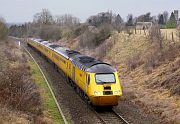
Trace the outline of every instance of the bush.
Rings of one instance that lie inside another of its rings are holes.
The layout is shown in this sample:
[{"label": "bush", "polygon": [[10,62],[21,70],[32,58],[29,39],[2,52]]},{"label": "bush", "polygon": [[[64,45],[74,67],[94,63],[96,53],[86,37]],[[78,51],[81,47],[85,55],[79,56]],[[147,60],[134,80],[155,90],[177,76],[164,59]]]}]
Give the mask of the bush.
[{"label": "bush", "polygon": [[76,27],[73,32],[74,37],[80,36],[82,34],[88,29],[88,26],[86,25],[80,25]]},{"label": "bush", "polygon": [[8,29],[6,25],[4,20],[1,18],[0,19],[0,39],[6,39],[8,35]]},{"label": "bush", "polygon": [[148,38],[151,43],[156,43],[160,49],[164,46],[162,46],[163,44],[162,45],[164,38],[161,34],[160,26],[158,25],[154,25],[150,28]]},{"label": "bush", "polygon": [[51,39],[55,40],[59,40],[61,37],[62,33],[60,29],[61,28],[59,28],[55,26],[49,25],[46,25],[42,26],[42,27],[39,33],[40,38],[47,40]]},{"label": "bush", "polygon": [[179,43],[175,44],[168,44],[164,45],[162,49],[160,49],[157,42],[153,42],[149,48],[147,50],[140,53],[134,55],[128,59],[127,58],[126,64],[129,71],[133,70],[141,66],[142,65],[144,72],[148,74],[152,72],[153,70],[154,69],[163,64],[166,64],[173,61],[179,56],[180,56],[180,45]]},{"label": "bush", "polygon": [[21,65],[21,66],[11,69],[7,69],[6,71],[0,72],[0,78],[1,76],[0,85],[0,103],[4,105],[8,106],[14,109],[16,109],[22,111],[30,112],[34,114],[39,114],[39,112],[41,112],[40,104],[41,105],[40,95],[35,84],[34,84],[30,78],[29,67],[25,66],[26,65]]},{"label": "bush", "polygon": [[106,40],[106,42],[102,44],[96,49],[97,53],[97,58],[100,60],[104,58],[107,53],[112,47],[114,45],[112,41],[110,40]]},{"label": "bush", "polygon": [[137,68],[139,66],[143,64],[143,62],[140,57],[140,54],[138,54],[134,55],[131,59],[130,57],[127,61],[127,66],[128,70],[133,70]]},{"label": "bush", "polygon": [[129,29],[127,27],[126,32],[129,36],[133,34],[133,32]]},{"label": "bush", "polygon": [[172,29],[177,27],[177,24],[176,23],[172,23],[170,22],[166,24],[166,28],[171,29],[172,27]]},{"label": "bush", "polygon": [[157,47],[155,47],[151,49],[145,54],[143,59],[144,63],[144,70],[147,74],[151,73],[154,68],[159,65],[160,65],[160,59],[159,61],[160,58],[158,57],[161,57],[162,53]]},{"label": "bush", "polygon": [[68,27],[63,27],[62,30],[62,37],[68,39],[70,39],[72,37],[73,33],[73,29]]},{"label": "bush", "polygon": [[82,47],[86,47],[92,49],[97,47],[102,44],[105,40],[109,38],[112,30],[112,26],[105,24],[103,25],[102,25],[98,28],[92,27],[94,26],[89,26],[89,29],[87,30],[81,35],[80,40],[80,46]]},{"label": "bush", "polygon": [[143,58],[144,64],[145,62],[144,68],[145,72],[150,73],[152,70],[153,69],[160,65],[164,63],[169,63],[170,61],[174,61],[175,58],[180,55],[180,46],[179,44],[173,45],[175,44],[171,45],[171,44],[167,46],[163,46],[165,47],[162,49],[158,49],[160,48],[156,46],[158,45],[154,45],[154,47],[153,47],[148,51],[150,52],[147,52]]}]

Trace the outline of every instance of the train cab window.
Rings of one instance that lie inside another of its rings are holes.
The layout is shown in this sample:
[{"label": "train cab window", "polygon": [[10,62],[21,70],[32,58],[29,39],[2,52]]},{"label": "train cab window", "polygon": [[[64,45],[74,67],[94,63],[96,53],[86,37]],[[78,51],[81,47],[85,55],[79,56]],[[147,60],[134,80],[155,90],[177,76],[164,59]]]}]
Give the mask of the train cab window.
[{"label": "train cab window", "polygon": [[96,74],[96,83],[98,84],[102,84],[115,83],[116,81],[115,82],[115,78],[114,74]]}]

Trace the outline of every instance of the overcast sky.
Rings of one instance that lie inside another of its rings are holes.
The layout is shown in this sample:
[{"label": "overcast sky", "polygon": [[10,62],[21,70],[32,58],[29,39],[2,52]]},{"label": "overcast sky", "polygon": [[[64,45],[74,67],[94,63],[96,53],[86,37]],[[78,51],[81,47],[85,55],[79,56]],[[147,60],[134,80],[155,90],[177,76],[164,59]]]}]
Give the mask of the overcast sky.
[{"label": "overcast sky", "polygon": [[85,21],[89,16],[94,15],[100,12],[111,10],[112,10],[112,12],[117,14],[118,12],[125,20],[127,15],[127,14],[131,13],[136,16],[143,14],[147,12],[151,12],[153,16],[154,15],[157,15],[165,10],[169,12],[171,12],[175,9],[180,10],[180,0],[0,0],[0,16],[4,17],[5,18],[7,22],[15,22],[15,23],[32,21],[33,17],[34,14],[41,11],[44,7],[50,10],[53,15],[71,14],[79,18],[80,18],[81,21]]}]

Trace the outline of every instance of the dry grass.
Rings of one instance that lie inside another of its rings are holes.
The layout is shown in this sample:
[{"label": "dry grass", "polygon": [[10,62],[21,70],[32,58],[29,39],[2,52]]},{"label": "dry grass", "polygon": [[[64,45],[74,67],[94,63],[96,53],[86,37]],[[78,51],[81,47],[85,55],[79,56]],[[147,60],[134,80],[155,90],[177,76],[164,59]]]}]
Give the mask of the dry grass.
[{"label": "dry grass", "polygon": [[[161,29],[162,36],[163,36],[165,40],[172,41],[172,36],[174,39],[175,42],[179,41],[178,35],[180,34],[177,34],[177,29]],[[145,36],[147,36],[149,34],[149,30],[145,30],[145,33],[144,30],[136,30],[136,35]],[[131,30],[132,33],[135,34],[135,30]],[[125,34],[126,34],[126,32],[122,32]],[[172,35],[173,33],[173,36]]]},{"label": "dry grass", "polygon": [[[132,70],[136,68],[136,67],[141,65],[142,63],[140,59],[139,59],[143,52],[144,51],[148,48],[150,44],[148,43],[146,37],[138,36],[133,35],[129,36],[125,34],[118,34],[118,37],[115,36],[116,42],[115,40],[115,44],[110,51],[108,51],[107,55],[104,60],[111,63],[112,61],[115,62],[115,65],[117,69],[121,69],[122,66],[124,69],[124,71],[120,73],[123,73],[127,71],[125,70]],[[113,38],[115,37],[113,36],[112,36]]]},{"label": "dry grass", "polygon": [[[177,33],[177,30],[175,29],[161,29],[162,35],[164,36],[165,40],[168,40],[172,41],[172,36],[174,39],[174,41],[178,42],[179,40]],[[172,35],[173,33],[173,37]]]},{"label": "dry grass", "polygon": [[[166,39],[162,43],[162,48],[159,47],[158,42],[150,42],[146,35],[144,35],[142,31],[141,34],[135,34],[129,35],[124,32],[120,34],[115,34],[109,39],[112,45],[111,48],[106,51],[106,54],[104,54],[104,50],[99,47],[92,51],[82,48],[81,53],[93,56],[98,55],[98,51],[102,52],[102,57],[105,61],[114,65],[119,73],[120,79],[122,79],[122,83],[124,94],[129,94],[127,99],[142,107],[148,113],[154,114],[160,118],[163,123],[180,123],[180,102],[179,98],[180,88],[180,81],[179,77],[180,73],[180,45],[179,41],[172,42],[171,38],[171,36],[167,36],[167,41],[165,36],[161,35]],[[170,35],[172,31],[176,31],[174,29],[172,30],[166,30]],[[165,30],[161,30],[163,34]],[[75,45],[78,45],[77,40]],[[97,51],[95,50],[100,49]],[[148,32],[145,33],[148,34]]]},{"label": "dry grass", "polygon": [[[144,109],[150,113],[154,113],[158,116],[161,117],[162,121],[170,121],[174,123],[175,123],[179,122],[180,116],[180,105],[179,96],[180,90],[179,92],[180,85],[179,81],[180,81],[179,77],[180,73],[179,64],[179,60],[177,57],[174,61],[164,64],[163,64],[156,68],[151,71],[153,72],[149,74],[145,73],[144,74],[143,68],[138,68],[130,73],[129,76],[131,76],[131,78],[125,78],[127,79],[123,82],[126,82],[126,92],[133,92],[134,96],[135,96],[133,100],[136,104],[138,104],[144,108]],[[128,80],[131,79],[131,81]]]},{"label": "dry grass", "polygon": [[32,122],[32,118],[29,118],[29,116],[21,112],[13,111],[15,110],[10,110],[8,107],[4,106],[0,106],[1,107],[0,112],[0,123],[3,124],[31,124]]},{"label": "dry grass", "polygon": [[7,42],[2,42],[0,45],[1,61],[2,65],[0,65],[1,69],[3,70],[0,70],[0,104],[1,107],[0,112],[1,123],[17,123],[22,124],[20,123],[27,124],[32,123],[35,119],[35,118],[41,114],[41,100],[40,95],[38,91],[38,89],[31,78],[30,69],[30,68],[27,64],[27,57],[23,53],[19,47],[15,44],[15,42],[9,39],[9,41]]},{"label": "dry grass", "polygon": [[149,42],[145,35],[132,35],[130,36],[126,34],[119,34],[119,37],[114,45],[105,58],[105,60],[114,64],[118,70],[121,79],[123,79],[122,83],[124,92],[124,94],[132,95],[127,98],[143,108],[149,113],[153,113],[157,116],[161,118],[162,123],[178,123],[180,119],[180,104],[179,97],[180,81],[179,77],[180,73],[180,65],[179,61],[180,53],[180,46],[178,42],[172,43],[167,42],[163,43],[163,49],[160,50],[157,44]]},{"label": "dry grass", "polygon": [[39,114],[41,111],[41,107],[40,109],[41,104],[40,95],[38,92],[36,85],[32,82],[29,72],[29,67],[27,67],[24,65],[23,65],[16,68],[12,68],[0,73],[1,80],[0,81],[0,103],[10,107],[11,108],[21,111],[24,111],[29,112],[35,114]]},{"label": "dry grass", "polygon": [[115,44],[110,40],[112,39],[107,39],[105,42],[95,49],[94,54],[94,55],[97,59],[101,60],[105,57],[108,52],[113,46]]}]

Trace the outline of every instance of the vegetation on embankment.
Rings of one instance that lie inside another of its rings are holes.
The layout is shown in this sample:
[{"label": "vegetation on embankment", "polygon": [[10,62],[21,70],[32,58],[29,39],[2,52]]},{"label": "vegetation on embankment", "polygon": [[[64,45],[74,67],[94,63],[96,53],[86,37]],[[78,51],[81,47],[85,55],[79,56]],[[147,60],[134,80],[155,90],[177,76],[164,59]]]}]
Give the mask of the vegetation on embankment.
[{"label": "vegetation on embankment", "polygon": [[[110,63],[116,67],[119,72],[122,81],[125,96],[127,96],[127,100],[131,101],[138,105],[139,105],[150,113],[154,113],[163,120],[161,122],[171,122],[175,123],[179,121],[180,115],[179,99],[180,91],[179,79],[180,57],[180,29],[159,29],[166,25],[170,28],[175,28],[178,26],[174,20],[173,12],[168,20],[167,12],[160,15],[157,20],[153,20],[153,17],[148,13],[141,15],[134,20],[132,14],[128,15],[127,22],[124,22],[120,15],[113,14],[110,12],[103,12],[88,18],[85,23],[82,24],[77,18],[70,15],[65,15],[54,18],[48,10],[45,9],[41,12],[36,14],[33,22],[18,26],[15,25],[10,27],[10,34],[14,36],[25,37],[34,36],[32,37],[37,37],[54,42],[58,43],[62,46],[65,46],[79,51],[84,54],[92,56]],[[137,21],[141,22],[148,22],[152,24],[152,27],[144,26],[140,25],[140,30],[136,30]],[[165,19],[161,18],[166,16],[166,22],[161,22]]]},{"label": "vegetation on embankment", "polygon": [[62,124],[64,123],[62,117],[61,119],[60,114],[59,112],[56,104],[48,87],[44,78],[36,64],[31,60],[30,59],[29,63],[31,70],[32,76],[34,80],[36,85],[38,86],[40,94],[42,101],[42,105],[44,116],[48,116],[43,120],[45,122],[43,123],[47,123],[51,124],[49,123],[57,124],[61,123]]},{"label": "vegetation on embankment", "polygon": [[7,38],[8,32],[8,26],[7,28],[6,23],[4,19],[0,17],[0,40],[3,40]]},{"label": "vegetation on embankment", "polygon": [[[106,62],[110,63],[115,66],[119,73],[120,78],[122,81],[123,90],[124,92],[123,99],[130,101],[139,106],[145,111],[150,114],[154,114],[156,116],[160,118],[162,123],[178,123],[180,116],[180,103],[179,99],[180,91],[180,44],[180,39],[179,35],[180,31],[179,29],[166,29],[160,30],[156,24],[146,35],[141,34],[141,35],[133,33],[129,35],[129,34],[125,32],[119,33],[114,31],[109,38],[105,40],[102,44],[93,48],[81,47],[79,38],[77,38],[71,42],[60,41],[62,45],[81,51],[81,53],[88,55],[93,56]],[[167,38],[164,36],[164,32],[170,32]],[[173,30],[174,34],[174,41],[171,35]]]},{"label": "vegetation on embankment", "polygon": [[41,123],[45,123],[49,124],[54,123],[63,123],[60,117],[58,110],[54,101],[39,70],[35,65],[29,58],[25,52],[18,45],[13,39],[8,38],[8,29],[6,26],[4,19],[1,18],[0,21],[0,78],[0,123],[15,123],[22,124],[37,123],[37,124]]},{"label": "vegetation on embankment", "polygon": [[42,75],[36,66],[22,48],[20,48],[16,42],[12,39],[8,39],[5,41],[0,39],[0,78],[0,123],[14,123],[23,124],[36,123],[34,124],[45,123],[49,124],[53,123],[58,124],[63,122],[58,111],[57,107]]},{"label": "vegetation on embankment", "polygon": [[42,111],[41,106],[41,101],[37,86],[34,84],[31,78],[30,69],[28,65],[26,64],[27,60],[26,56],[19,48],[15,43],[14,41],[7,39],[7,41],[2,41],[1,39],[0,46],[0,51],[1,59],[0,57],[1,62],[0,67],[1,67],[0,74],[1,79],[0,80],[0,104],[1,108],[0,113],[1,111],[0,117],[1,123],[25,123],[35,122],[36,117],[40,116]]},{"label": "vegetation on embankment", "polygon": [[171,123],[178,123],[180,119],[180,102],[179,98],[180,92],[180,48],[180,44],[179,39],[175,41],[165,40],[155,29],[153,36],[138,35],[134,34],[130,35],[124,33],[116,34],[117,39],[114,46],[112,48],[108,53],[104,60],[109,62],[115,65],[115,66],[119,72],[120,79],[122,79],[122,83],[124,92],[125,99],[131,101],[137,105],[141,106],[147,113],[153,113],[157,116],[160,117],[162,122]]}]

